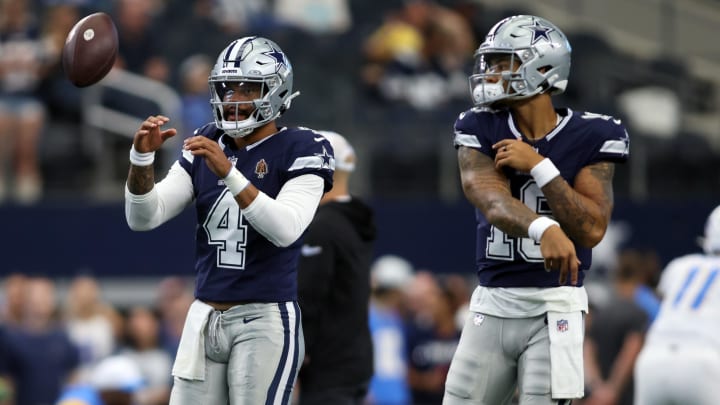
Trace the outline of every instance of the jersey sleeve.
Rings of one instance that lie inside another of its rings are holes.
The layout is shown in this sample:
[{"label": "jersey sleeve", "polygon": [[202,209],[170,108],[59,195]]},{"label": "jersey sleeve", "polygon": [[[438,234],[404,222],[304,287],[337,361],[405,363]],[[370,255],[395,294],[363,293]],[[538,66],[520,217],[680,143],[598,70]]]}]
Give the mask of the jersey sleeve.
[{"label": "jersey sleeve", "polygon": [[492,144],[495,142],[490,138],[492,132],[489,127],[487,117],[489,113],[481,112],[474,110],[469,110],[460,114],[454,124],[454,138],[453,142],[455,148],[463,146],[475,149],[489,156],[493,156]]},{"label": "jersey sleeve", "polygon": [[296,133],[294,136],[298,136],[295,147],[292,148],[287,173],[289,179],[297,177],[306,174],[315,174],[322,178],[324,183],[324,192],[329,191],[332,187],[334,168],[335,170],[335,163],[332,146],[325,138],[309,130]]},{"label": "jersey sleeve", "polygon": [[626,129],[619,119],[607,117],[609,119],[598,119],[599,125],[596,126],[597,133],[593,135],[593,140],[594,148],[590,150],[589,163],[596,163],[602,161],[621,163],[627,161],[629,154],[629,136]]}]

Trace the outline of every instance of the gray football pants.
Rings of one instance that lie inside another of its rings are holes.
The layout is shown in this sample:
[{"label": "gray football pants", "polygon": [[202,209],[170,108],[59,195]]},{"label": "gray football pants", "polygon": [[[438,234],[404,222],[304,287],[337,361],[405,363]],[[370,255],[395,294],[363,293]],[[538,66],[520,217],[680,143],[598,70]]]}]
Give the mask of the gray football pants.
[{"label": "gray football pants", "polygon": [[550,392],[551,383],[550,372],[550,355],[549,338],[545,315],[528,318],[502,318],[471,312],[466,320],[461,337],[447,376],[443,405],[510,405],[517,388],[519,405],[561,405],[570,404],[571,400],[552,400]]},{"label": "gray football pants", "polygon": [[299,306],[294,302],[281,303],[262,303],[239,305],[224,311],[212,311],[205,330],[206,372],[204,381],[190,380],[175,377],[170,400],[170,405],[252,405],[289,404],[292,398],[292,390],[300,367],[304,358],[304,344]]}]

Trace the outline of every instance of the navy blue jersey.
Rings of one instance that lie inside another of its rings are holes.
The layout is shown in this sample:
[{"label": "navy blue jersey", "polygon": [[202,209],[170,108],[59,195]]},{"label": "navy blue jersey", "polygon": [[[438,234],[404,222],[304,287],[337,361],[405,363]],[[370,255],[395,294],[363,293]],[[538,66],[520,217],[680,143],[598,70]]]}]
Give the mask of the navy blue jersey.
[{"label": "navy blue jersey", "polygon": [[[196,298],[207,301],[224,302],[250,301],[255,302],[279,302],[297,300],[297,287],[296,274],[302,240],[302,236],[289,247],[277,247],[256,231],[243,216],[239,206],[223,182],[208,167],[203,157],[191,155],[188,151],[184,151],[180,159],[180,164],[192,178],[198,223],[196,234]],[[304,174],[315,174],[323,178],[325,192],[332,187],[333,170],[330,164],[333,151],[328,141],[320,135],[306,128],[284,128],[274,135],[246,148],[237,149],[233,141],[212,123],[199,129],[196,133],[218,141],[228,158],[247,179],[258,189],[274,199],[288,180]]]},{"label": "navy blue jersey", "polygon": [[[543,138],[535,141],[530,141],[517,129],[509,111],[488,112],[472,109],[461,114],[455,123],[455,146],[466,146],[477,150],[493,159],[495,155],[492,145],[503,139],[516,139],[531,144],[539,154],[552,160],[564,179],[572,186],[581,168],[602,161],[623,162],[628,158],[629,142],[627,132],[621,122],[613,117],[585,112],[574,112],[569,109],[558,110],[561,120],[555,129]],[[476,255],[480,285],[492,287],[551,287],[559,285],[557,272],[544,272],[544,262],[540,249],[540,244],[529,238],[511,237],[489,223],[482,213],[476,208],[477,230],[477,250]],[[510,182],[511,193],[538,214],[553,217],[545,196],[530,174],[506,167],[504,172]],[[578,285],[582,285],[584,271],[591,266],[591,249],[575,244],[577,255],[581,262]]]}]

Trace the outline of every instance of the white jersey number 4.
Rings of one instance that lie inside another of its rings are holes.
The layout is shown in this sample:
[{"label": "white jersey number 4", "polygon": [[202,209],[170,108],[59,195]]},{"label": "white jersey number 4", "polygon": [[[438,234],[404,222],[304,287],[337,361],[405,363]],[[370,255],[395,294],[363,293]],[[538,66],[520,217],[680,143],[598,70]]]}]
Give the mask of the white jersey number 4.
[{"label": "white jersey number 4", "polygon": [[247,238],[247,226],[242,223],[243,216],[238,204],[227,188],[226,188],[209,211],[203,226],[208,238],[208,244],[217,246],[216,251],[217,263],[217,267],[243,270],[245,266],[245,262]]}]

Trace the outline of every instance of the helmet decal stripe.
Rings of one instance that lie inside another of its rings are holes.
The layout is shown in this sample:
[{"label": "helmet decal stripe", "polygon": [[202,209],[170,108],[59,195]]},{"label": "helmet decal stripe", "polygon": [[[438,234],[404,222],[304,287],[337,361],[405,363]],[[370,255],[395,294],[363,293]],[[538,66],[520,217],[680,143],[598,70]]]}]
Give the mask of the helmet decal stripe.
[{"label": "helmet decal stripe", "polygon": [[224,67],[226,67],[228,62],[232,61],[233,60],[229,58],[233,50],[237,44],[238,40],[234,40],[226,49],[226,51],[223,60],[225,63]]}]

